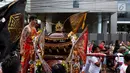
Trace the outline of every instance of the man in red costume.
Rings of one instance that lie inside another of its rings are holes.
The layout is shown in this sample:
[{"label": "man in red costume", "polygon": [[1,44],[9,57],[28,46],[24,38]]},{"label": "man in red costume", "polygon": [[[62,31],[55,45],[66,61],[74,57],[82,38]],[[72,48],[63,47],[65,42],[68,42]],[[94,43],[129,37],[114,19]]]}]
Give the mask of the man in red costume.
[{"label": "man in red costume", "polygon": [[27,72],[29,68],[30,72],[31,73],[35,72],[33,70],[33,64],[29,65],[29,62],[33,62],[34,58],[34,52],[33,41],[32,43],[33,38],[31,38],[37,35],[37,34],[35,26],[36,26],[36,17],[34,16],[30,16],[29,19],[29,24],[25,26],[22,32],[20,42],[20,54],[22,55],[21,62],[22,68],[21,69],[21,73],[27,73]]}]

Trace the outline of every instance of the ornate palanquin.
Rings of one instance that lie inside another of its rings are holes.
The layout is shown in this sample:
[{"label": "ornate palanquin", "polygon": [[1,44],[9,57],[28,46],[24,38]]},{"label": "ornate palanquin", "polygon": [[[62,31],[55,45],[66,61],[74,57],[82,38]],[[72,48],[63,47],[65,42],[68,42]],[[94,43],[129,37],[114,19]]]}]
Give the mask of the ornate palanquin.
[{"label": "ornate palanquin", "polygon": [[70,52],[72,45],[71,39],[69,38],[68,37],[65,33],[62,32],[62,25],[59,21],[56,25],[56,32],[49,35],[46,35],[45,38],[45,44],[44,49],[45,47],[44,51],[45,59],[66,59],[68,56]]},{"label": "ornate palanquin", "polygon": [[[62,65],[62,62],[65,62],[67,73],[78,73],[82,70],[80,70],[81,66],[83,66],[83,63],[84,65],[86,61],[85,48],[86,46],[84,45],[88,43],[83,40],[87,40],[86,41],[88,40],[83,36],[88,36],[85,34],[87,33],[87,29],[85,30],[84,29],[85,23],[86,13],[81,13],[80,15],[80,13],[75,15],[71,17],[70,18],[70,19],[74,19],[75,20],[70,20],[71,24],[76,24],[70,27],[73,27],[73,30],[69,31],[69,34],[65,34],[62,30],[63,30],[62,24],[59,22],[57,23],[55,29],[56,27],[56,32],[54,33],[52,33],[48,35],[43,35],[45,36],[43,38],[41,37],[42,40],[44,38],[43,43],[41,42],[42,43],[41,47],[43,47],[43,58],[50,67],[51,67],[57,64],[57,63],[61,63]],[[80,29],[81,25],[83,26],[82,31],[84,30],[85,31],[79,36],[78,38],[77,36],[78,30]],[[67,27],[65,28],[65,26],[64,27],[65,30],[67,28],[69,27]],[[48,67],[45,65],[46,68],[45,69]],[[43,34],[45,34],[44,31]],[[65,22],[64,24],[65,25]],[[41,61],[42,63],[42,60]]]},{"label": "ornate palanquin", "polygon": [[[50,66],[51,67],[52,67],[58,63],[59,63],[66,65],[66,67],[67,73],[79,73],[81,70],[81,65],[82,67],[84,63],[85,65],[86,59],[86,54],[85,54],[87,42],[87,32],[88,34],[87,26],[85,30],[84,29],[85,25],[86,13],[80,13],[75,15],[74,15],[69,18],[70,19],[71,27],[73,27],[71,31],[70,30],[68,34],[66,34],[62,31],[63,29],[62,24],[59,22],[57,23],[55,29],[56,27],[56,32],[54,33],[52,33],[48,35],[44,35],[45,34],[48,34],[46,33],[45,33],[45,29],[44,29],[43,36],[38,42],[42,39],[45,39],[38,44],[42,43],[41,48],[43,47],[43,59],[45,60],[46,64],[45,66],[44,63],[42,63],[44,68],[45,67],[46,67],[45,70],[49,65],[48,70]],[[77,37],[77,34],[81,26],[82,26],[82,34]],[[68,27],[68,25],[65,29],[65,22],[64,25],[64,30],[66,31]],[[41,59],[41,62],[44,62],[42,61]]]}]

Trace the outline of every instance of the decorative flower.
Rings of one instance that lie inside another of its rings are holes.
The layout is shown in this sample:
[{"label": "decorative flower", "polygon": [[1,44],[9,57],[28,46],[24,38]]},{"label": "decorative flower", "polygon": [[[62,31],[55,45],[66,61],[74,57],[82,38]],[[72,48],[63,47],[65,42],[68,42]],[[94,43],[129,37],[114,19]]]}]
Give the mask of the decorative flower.
[{"label": "decorative flower", "polygon": [[36,66],[40,66],[41,64],[40,60],[37,60],[36,65]]}]

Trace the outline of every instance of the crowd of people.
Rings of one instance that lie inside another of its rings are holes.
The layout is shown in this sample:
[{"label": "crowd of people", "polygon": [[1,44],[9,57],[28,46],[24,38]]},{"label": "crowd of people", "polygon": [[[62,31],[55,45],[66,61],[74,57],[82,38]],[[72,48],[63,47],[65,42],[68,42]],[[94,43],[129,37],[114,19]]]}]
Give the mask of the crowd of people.
[{"label": "crowd of people", "polygon": [[126,73],[130,73],[130,72],[128,72],[130,67],[129,68],[130,63],[129,65],[130,57],[130,50],[129,52],[130,46],[130,41],[125,42],[127,43],[121,42],[118,40],[117,41],[116,39],[115,44],[111,44],[107,45],[106,46],[105,41],[103,41],[98,45],[93,42],[95,41],[92,41],[92,42],[88,44],[88,48],[87,53],[101,53],[106,55],[104,56],[99,56],[101,55],[96,56],[92,55],[94,56],[87,56],[86,60],[86,64],[84,65],[82,69],[82,73],[112,73],[107,71],[109,70],[116,73]]}]

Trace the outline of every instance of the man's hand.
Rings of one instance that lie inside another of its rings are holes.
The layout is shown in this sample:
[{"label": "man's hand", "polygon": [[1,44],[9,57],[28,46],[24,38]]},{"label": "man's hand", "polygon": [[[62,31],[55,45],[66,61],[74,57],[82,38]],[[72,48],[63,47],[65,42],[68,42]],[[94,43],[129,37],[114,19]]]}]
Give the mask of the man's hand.
[{"label": "man's hand", "polygon": [[103,56],[102,58],[101,56],[99,59],[99,62],[103,62],[104,60]]},{"label": "man's hand", "polygon": [[121,42],[122,45],[124,45],[124,42]]}]

